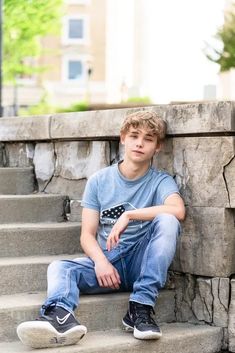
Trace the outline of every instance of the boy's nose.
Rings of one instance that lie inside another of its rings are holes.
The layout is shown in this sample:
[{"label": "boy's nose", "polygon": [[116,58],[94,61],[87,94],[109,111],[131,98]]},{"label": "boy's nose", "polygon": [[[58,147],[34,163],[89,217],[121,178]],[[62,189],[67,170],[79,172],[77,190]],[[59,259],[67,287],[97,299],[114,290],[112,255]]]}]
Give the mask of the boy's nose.
[{"label": "boy's nose", "polygon": [[138,147],[142,147],[143,146],[143,142],[140,138],[136,143],[137,148]]}]

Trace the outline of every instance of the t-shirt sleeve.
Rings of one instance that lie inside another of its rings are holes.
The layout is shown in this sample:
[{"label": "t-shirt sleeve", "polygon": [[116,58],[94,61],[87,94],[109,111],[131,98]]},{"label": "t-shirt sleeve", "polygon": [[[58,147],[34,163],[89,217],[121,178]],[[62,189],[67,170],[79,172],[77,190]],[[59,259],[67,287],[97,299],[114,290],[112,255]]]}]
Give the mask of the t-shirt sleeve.
[{"label": "t-shirt sleeve", "polygon": [[82,206],[83,207],[100,211],[100,205],[98,199],[98,188],[97,179],[93,176],[88,179],[83,195],[81,204]]},{"label": "t-shirt sleeve", "polygon": [[167,197],[174,193],[178,193],[179,195],[179,190],[177,185],[173,178],[169,175],[166,175],[159,184],[157,190],[157,198],[156,203],[159,205],[164,203]]}]

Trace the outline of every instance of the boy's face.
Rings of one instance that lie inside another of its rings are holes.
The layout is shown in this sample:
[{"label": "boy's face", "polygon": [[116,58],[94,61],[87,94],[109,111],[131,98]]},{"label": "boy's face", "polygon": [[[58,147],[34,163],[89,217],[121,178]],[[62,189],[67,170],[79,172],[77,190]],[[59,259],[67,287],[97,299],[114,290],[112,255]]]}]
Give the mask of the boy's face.
[{"label": "boy's face", "polygon": [[157,136],[148,129],[144,127],[137,127],[139,128],[130,127],[128,132],[121,134],[121,142],[125,147],[125,157],[134,162],[150,162],[155,152],[159,151],[161,146],[157,140]]}]

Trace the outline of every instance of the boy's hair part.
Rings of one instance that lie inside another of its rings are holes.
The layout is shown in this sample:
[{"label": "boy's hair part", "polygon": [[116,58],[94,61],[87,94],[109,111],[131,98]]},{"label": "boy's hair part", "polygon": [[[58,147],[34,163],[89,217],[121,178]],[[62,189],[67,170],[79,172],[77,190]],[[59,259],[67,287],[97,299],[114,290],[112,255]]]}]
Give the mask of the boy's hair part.
[{"label": "boy's hair part", "polygon": [[131,127],[135,128],[139,128],[143,127],[149,129],[153,134],[157,136],[157,140],[159,144],[160,143],[164,141],[166,134],[167,125],[165,121],[156,113],[151,111],[138,111],[127,115],[122,124],[120,132],[121,134],[125,134],[129,131]]}]

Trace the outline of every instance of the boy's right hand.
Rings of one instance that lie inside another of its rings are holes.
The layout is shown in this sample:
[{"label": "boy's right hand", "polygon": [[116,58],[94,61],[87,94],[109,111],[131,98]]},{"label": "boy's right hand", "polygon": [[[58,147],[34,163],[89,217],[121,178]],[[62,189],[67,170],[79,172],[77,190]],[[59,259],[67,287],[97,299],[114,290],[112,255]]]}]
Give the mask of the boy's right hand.
[{"label": "boy's right hand", "polygon": [[98,282],[100,287],[110,288],[115,289],[119,289],[121,282],[119,274],[115,267],[106,259],[96,262],[95,263],[95,271]]}]

